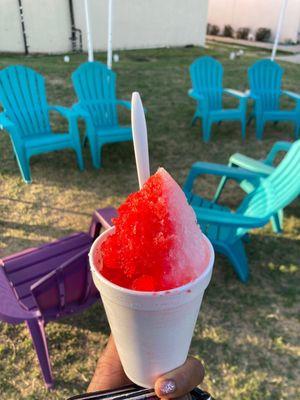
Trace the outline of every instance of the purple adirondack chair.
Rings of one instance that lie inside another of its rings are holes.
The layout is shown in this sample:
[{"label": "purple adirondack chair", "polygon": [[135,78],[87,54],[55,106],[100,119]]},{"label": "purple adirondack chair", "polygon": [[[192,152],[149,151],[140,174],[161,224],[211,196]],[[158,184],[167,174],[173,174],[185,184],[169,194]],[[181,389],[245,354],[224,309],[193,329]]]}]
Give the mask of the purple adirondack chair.
[{"label": "purple adirondack chair", "polygon": [[53,385],[53,379],[44,326],[47,322],[82,311],[94,303],[99,297],[98,292],[93,283],[89,269],[88,253],[92,243],[99,234],[102,228],[106,229],[111,226],[111,219],[117,214],[114,208],[104,208],[94,212],[90,228],[88,233],[79,232],[40,247],[28,249],[0,260],[0,320],[14,324],[25,322],[29,329],[38,358],[46,386],[50,389]]}]

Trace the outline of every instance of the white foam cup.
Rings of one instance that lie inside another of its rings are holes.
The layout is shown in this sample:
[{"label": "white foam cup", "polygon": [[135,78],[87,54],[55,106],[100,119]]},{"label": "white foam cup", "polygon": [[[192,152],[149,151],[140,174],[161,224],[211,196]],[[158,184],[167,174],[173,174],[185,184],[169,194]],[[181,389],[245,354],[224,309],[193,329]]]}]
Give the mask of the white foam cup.
[{"label": "white foam cup", "polygon": [[93,261],[95,250],[108,236],[114,232],[114,226],[100,235],[93,244],[89,254],[90,265],[94,282],[100,293],[122,365],[127,376],[135,383],[146,388],[153,388],[156,380],[161,375],[182,365],[186,360],[196,322],[199,312],[204,292],[211,279],[214,257],[213,247],[207,238],[203,235],[203,239],[209,250],[209,261],[203,273],[196,279],[183,286],[166,291],[152,292],[135,291],[121,287],[109,281],[96,269]]}]

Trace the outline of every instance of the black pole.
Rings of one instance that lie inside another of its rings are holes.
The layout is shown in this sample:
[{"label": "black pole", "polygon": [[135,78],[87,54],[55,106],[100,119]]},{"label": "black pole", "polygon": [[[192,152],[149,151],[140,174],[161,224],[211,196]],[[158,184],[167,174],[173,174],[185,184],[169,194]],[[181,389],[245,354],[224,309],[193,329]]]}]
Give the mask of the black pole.
[{"label": "black pole", "polygon": [[23,11],[22,0],[18,0],[19,8],[21,23],[23,38],[24,45],[25,55],[28,55],[29,53],[29,47],[27,42],[27,38],[25,28],[24,16]]},{"label": "black pole", "polygon": [[73,0],[69,0],[70,19],[71,23],[71,35],[70,39],[72,44],[72,50],[74,53],[77,49],[77,37],[76,33],[78,33],[79,37],[79,50],[81,53],[82,49],[82,33],[80,29],[76,28],[75,24],[74,11]]},{"label": "black pole", "polygon": [[69,0],[70,20],[71,18],[71,35],[70,39],[72,44],[72,51],[76,51],[76,37],[75,26],[74,13],[73,0]]}]

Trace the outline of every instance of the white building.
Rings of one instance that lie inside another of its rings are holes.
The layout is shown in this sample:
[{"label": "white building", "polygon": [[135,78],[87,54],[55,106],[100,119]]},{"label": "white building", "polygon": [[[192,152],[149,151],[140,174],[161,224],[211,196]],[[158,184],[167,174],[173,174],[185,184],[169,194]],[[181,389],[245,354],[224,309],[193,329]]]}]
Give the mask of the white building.
[{"label": "white building", "polygon": [[[208,15],[207,23],[218,25],[222,31],[225,25],[229,24],[236,30],[242,27],[250,28],[251,32],[255,34],[256,30],[261,27],[268,28],[271,30],[273,39],[276,31],[276,27],[281,6],[283,0],[209,0]],[[300,0],[288,0],[280,38],[280,42],[290,41],[296,43],[300,38]]]},{"label": "white building", "polygon": [[[199,46],[204,45],[207,19],[207,12],[208,0],[114,0],[113,13],[113,49],[153,48],[157,47],[193,45]],[[84,0],[21,0],[24,18],[24,22],[27,44],[30,53],[58,53],[67,52],[72,49],[71,38],[71,12],[70,8],[73,4],[74,26],[82,32],[83,49],[86,50],[86,37],[84,7]],[[19,10],[18,1],[8,0],[0,0],[0,52],[24,52],[24,38]],[[108,0],[89,0],[89,4],[94,46],[95,50],[106,50],[107,44],[107,28]]]}]

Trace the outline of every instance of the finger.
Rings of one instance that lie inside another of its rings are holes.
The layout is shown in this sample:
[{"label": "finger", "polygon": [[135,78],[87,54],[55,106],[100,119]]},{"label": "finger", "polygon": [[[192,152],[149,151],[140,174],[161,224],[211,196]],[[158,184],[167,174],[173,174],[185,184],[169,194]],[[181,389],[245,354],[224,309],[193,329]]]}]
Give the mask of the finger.
[{"label": "finger", "polygon": [[180,367],[164,375],[157,379],[155,383],[155,391],[158,397],[163,398],[175,398],[183,396],[187,394],[194,388],[203,381],[204,375],[204,368],[199,360],[198,360],[193,357],[188,357],[185,363]]}]

